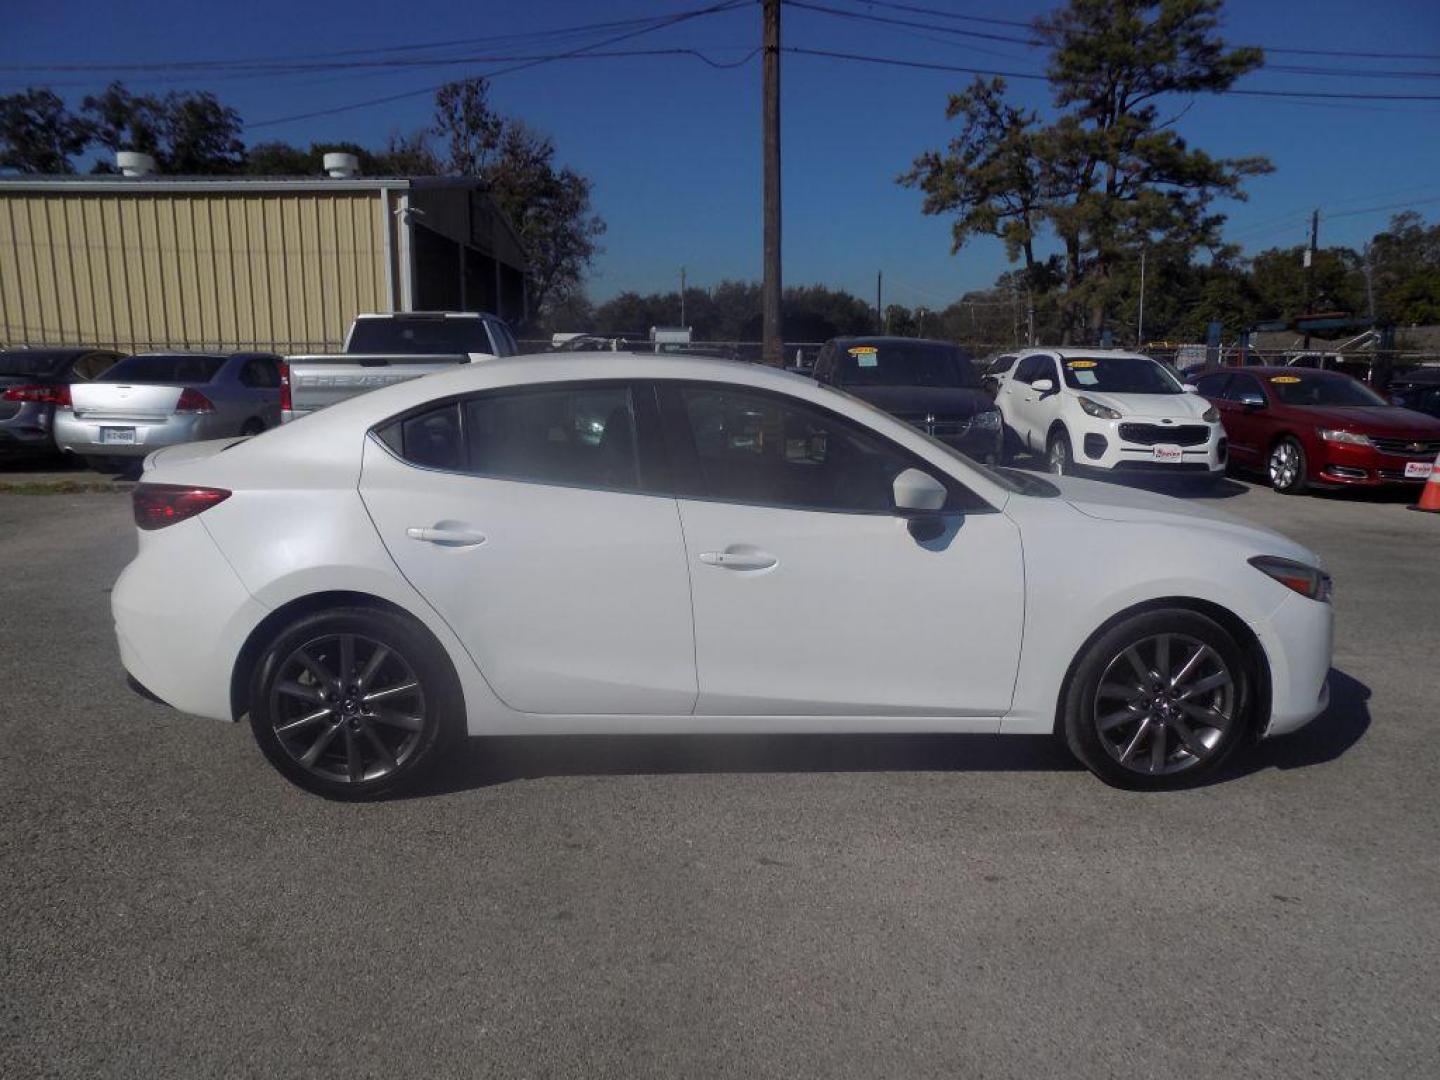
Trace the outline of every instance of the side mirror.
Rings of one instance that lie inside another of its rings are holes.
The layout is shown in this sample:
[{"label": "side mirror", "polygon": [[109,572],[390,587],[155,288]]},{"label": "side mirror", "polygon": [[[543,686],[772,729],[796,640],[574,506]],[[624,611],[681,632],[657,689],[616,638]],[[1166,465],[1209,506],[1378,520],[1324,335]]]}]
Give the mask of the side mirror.
[{"label": "side mirror", "polygon": [[1031,384],[1032,389],[1042,394],[1048,394],[1054,392],[1056,387],[1054,381],[1049,378],[1042,378],[1033,381]]},{"label": "side mirror", "polygon": [[1199,390],[1196,385],[1187,382],[1183,384],[1183,389],[1185,393],[1198,394]]},{"label": "side mirror", "polygon": [[894,503],[897,514],[904,516],[939,512],[944,505],[948,494],[946,487],[927,472],[914,468],[908,468],[899,473],[894,479],[892,487]]},{"label": "side mirror", "polygon": [[1240,399],[1240,403],[1246,410],[1253,411],[1266,408],[1266,402],[1264,398],[1260,396],[1251,396]]}]

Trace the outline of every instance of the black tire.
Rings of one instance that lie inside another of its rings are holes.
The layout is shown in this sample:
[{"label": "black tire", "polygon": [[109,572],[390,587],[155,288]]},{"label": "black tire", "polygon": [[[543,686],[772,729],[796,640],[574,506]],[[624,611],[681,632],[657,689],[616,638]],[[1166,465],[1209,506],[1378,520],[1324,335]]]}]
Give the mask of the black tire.
[{"label": "black tire", "polygon": [[1272,489],[1281,494],[1296,495],[1304,493],[1308,486],[1308,463],[1303,446],[1292,436],[1284,436],[1273,445],[1266,460],[1265,470]]},{"label": "black tire", "polygon": [[239,433],[242,436],[248,437],[258,435],[266,430],[263,422],[257,418],[251,418],[244,423]]},{"label": "black tire", "polygon": [[[405,615],[369,608],[339,608],[306,616],[280,632],[258,661],[249,688],[249,715],[253,734],[263,754],[282,775],[303,789],[331,799],[356,800],[399,794],[422,780],[465,731],[462,689],[447,655],[427,630]],[[344,686],[337,679],[347,647],[349,666]],[[370,701],[366,691],[382,695],[388,705]],[[417,690],[403,689],[413,681]]]},{"label": "black tire", "polygon": [[1047,442],[1045,463],[1047,471],[1053,474],[1066,476],[1074,474],[1075,469],[1073,451],[1067,434],[1061,429],[1052,434]]},{"label": "black tire", "polygon": [[[1193,786],[1213,777],[1252,730],[1253,678],[1243,649],[1220,624],[1191,610],[1168,608],[1139,613],[1123,619],[1092,641],[1078,656],[1062,702],[1061,730],[1075,757],[1108,785],[1133,790],[1168,790]],[[1191,669],[1180,682],[1156,678],[1158,668],[1173,677],[1189,660]],[[1140,666],[1150,675],[1142,688]],[[1159,653],[1159,638],[1169,638]]]},{"label": "black tire", "polygon": [[1001,456],[1001,464],[1009,464],[1014,462],[1018,455],[1022,453],[1024,445],[1017,432],[1007,424],[1002,423]]}]

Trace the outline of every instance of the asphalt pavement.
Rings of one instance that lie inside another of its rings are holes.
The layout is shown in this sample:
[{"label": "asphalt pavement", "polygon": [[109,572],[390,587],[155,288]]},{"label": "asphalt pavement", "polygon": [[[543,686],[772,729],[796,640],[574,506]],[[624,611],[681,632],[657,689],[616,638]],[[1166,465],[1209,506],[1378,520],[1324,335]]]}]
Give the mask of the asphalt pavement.
[{"label": "asphalt pavement", "polygon": [[261,759],[247,728],[183,716],[127,691],[111,637],[107,591],[135,548],[128,499],[118,494],[0,495],[0,1070],[5,1076],[1030,1077],[1410,1077],[1433,1074],[1440,1055],[1440,759],[1435,735],[1440,679],[1440,517],[1410,513],[1399,499],[1290,498],[1229,481],[1216,499],[1227,510],[1277,527],[1324,554],[1338,583],[1335,706],[1307,730],[1256,748],[1224,781],[1184,794],[1138,795],[1105,788],[1047,740],[958,737],[500,740],[476,743],[422,796],[371,805],[332,804],[292,788]]}]

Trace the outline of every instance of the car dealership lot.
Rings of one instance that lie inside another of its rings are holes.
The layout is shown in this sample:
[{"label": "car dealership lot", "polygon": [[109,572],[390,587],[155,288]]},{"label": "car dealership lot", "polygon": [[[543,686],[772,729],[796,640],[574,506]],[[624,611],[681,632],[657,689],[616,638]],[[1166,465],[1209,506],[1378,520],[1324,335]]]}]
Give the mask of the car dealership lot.
[{"label": "car dealership lot", "polygon": [[1248,753],[1231,779],[1191,793],[1140,796],[1107,789],[1047,741],[967,738],[589,739],[480,742],[422,797],[372,805],[330,804],[292,789],[264,763],[245,728],[185,718],[126,690],[110,634],[107,591],[135,548],[127,499],[117,495],[0,496],[3,547],[0,754],[0,1032],[9,1074],[604,1075],[1420,1075],[1440,1051],[1440,814],[1431,728],[1440,687],[1440,517],[1409,513],[1402,497],[1287,497],[1229,480],[1212,500],[1224,509],[1278,528],[1322,553],[1337,581],[1336,706],[1311,727]]}]

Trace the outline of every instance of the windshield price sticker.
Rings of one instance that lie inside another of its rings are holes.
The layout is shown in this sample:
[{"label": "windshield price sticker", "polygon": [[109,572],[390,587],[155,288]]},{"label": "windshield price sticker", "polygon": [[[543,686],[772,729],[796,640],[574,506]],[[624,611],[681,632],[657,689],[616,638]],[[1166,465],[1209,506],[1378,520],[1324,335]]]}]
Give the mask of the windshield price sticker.
[{"label": "windshield price sticker", "polygon": [[1300,378],[1295,376],[1282,375],[1272,377],[1270,381],[1274,384],[1296,384],[1302,381]]},{"label": "windshield price sticker", "polygon": [[878,349],[873,346],[858,346],[849,348],[848,353],[856,358],[859,366],[869,368],[878,366]]},{"label": "windshield price sticker", "polygon": [[1066,363],[1067,367],[1071,369],[1090,369],[1098,366],[1098,362],[1094,360],[1071,360]]}]

